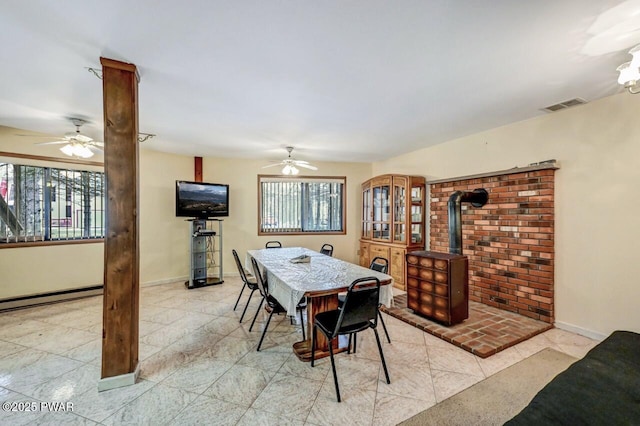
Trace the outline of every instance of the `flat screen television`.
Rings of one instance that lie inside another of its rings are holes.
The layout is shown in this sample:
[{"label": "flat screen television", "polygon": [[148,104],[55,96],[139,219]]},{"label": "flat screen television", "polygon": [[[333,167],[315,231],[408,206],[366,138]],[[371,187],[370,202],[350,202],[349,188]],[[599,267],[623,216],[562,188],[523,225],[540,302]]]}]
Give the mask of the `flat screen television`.
[{"label": "flat screen television", "polygon": [[176,216],[181,217],[191,217],[201,219],[205,219],[215,217],[224,217],[229,216],[229,185],[223,184],[198,182],[180,181],[176,181]]}]

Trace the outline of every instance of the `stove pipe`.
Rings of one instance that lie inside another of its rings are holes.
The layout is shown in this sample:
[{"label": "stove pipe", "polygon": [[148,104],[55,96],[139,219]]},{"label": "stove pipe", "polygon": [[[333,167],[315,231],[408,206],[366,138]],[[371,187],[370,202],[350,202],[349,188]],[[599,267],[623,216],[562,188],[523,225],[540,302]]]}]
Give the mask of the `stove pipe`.
[{"label": "stove pipe", "polygon": [[448,203],[449,237],[449,251],[453,254],[462,254],[462,232],[461,205],[462,202],[469,202],[475,207],[481,207],[485,205],[488,200],[488,193],[484,188],[479,188],[472,191],[455,191],[450,197]]}]

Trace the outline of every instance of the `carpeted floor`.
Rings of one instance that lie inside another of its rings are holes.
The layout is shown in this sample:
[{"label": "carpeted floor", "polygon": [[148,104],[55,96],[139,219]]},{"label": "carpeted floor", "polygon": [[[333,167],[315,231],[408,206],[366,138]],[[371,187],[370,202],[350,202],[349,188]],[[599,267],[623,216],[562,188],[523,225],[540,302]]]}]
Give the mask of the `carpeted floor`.
[{"label": "carpeted floor", "polygon": [[415,426],[436,425],[440,426],[469,425],[501,425],[521,411],[542,388],[558,374],[566,369],[577,359],[563,353],[547,348],[490,377],[401,423],[402,426]]}]

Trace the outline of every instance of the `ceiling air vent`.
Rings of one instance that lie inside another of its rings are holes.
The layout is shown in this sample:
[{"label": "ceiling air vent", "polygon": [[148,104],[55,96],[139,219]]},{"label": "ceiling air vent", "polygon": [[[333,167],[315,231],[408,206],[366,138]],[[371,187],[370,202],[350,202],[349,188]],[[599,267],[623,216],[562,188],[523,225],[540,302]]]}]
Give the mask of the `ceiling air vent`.
[{"label": "ceiling air vent", "polygon": [[553,112],[564,109],[574,106],[584,104],[588,102],[583,99],[579,98],[575,98],[573,99],[561,102],[560,103],[543,108],[542,110],[548,112]]}]

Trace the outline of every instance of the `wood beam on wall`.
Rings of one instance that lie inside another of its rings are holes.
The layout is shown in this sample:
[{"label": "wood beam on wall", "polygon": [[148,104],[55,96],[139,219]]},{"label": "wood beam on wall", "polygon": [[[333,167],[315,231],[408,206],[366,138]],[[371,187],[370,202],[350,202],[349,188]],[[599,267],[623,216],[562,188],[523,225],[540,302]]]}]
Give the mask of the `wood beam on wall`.
[{"label": "wood beam on wall", "polygon": [[134,383],[138,364],[139,312],[139,239],[138,208],[139,203],[138,130],[138,86],[139,78],[136,65],[100,57],[102,67],[104,115],[104,165],[107,184],[104,284],[104,290],[101,382],[119,377],[133,379],[133,383],[121,383],[110,387],[117,387]]},{"label": "wood beam on wall", "polygon": [[194,181],[197,182],[203,182],[203,166],[202,157],[194,157]]}]

